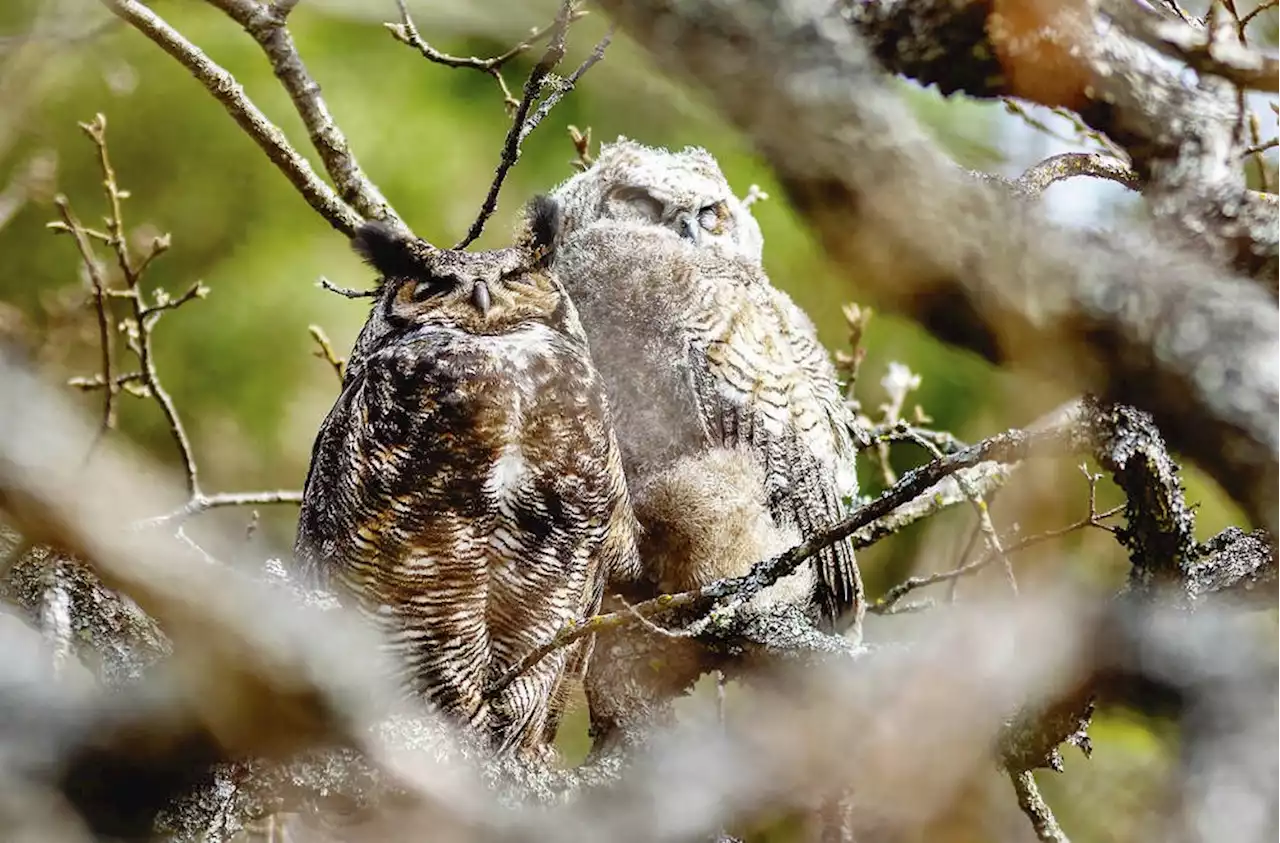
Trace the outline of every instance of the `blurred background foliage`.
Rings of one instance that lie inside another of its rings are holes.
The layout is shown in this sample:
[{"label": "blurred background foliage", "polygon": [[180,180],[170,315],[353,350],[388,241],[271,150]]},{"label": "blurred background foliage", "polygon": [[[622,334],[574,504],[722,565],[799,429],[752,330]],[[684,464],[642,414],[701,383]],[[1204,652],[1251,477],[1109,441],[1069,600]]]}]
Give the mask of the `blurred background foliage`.
[{"label": "blurred background foliage", "polygon": [[[160,371],[189,428],[207,491],[301,488],[316,428],[337,394],[336,379],[307,334],[312,323],[328,332],[340,354],[349,348],[367,313],[367,300],[347,300],[317,287],[319,276],[346,287],[367,287],[373,280],[339,235],[311,210],[207,92],[156,46],[85,0],[8,0],[0,6],[0,185],[10,184],[34,158],[57,165],[0,224],[0,334],[26,345],[53,379],[94,373],[98,352],[85,281],[72,240],[47,231],[55,191],[66,195],[83,221],[97,225],[105,209],[93,147],[76,126],[102,112],[119,181],[131,193],[124,210],[131,238],[142,248],[163,231],[174,244],[147,275],[146,286],[178,293],[200,279],[212,290],[208,298],[166,316],[154,335]],[[418,234],[442,246],[458,240],[474,216],[492,177],[509,119],[495,81],[479,72],[438,67],[392,39],[381,23],[396,18],[393,2],[309,0],[290,18],[294,38],[361,164]],[[624,37],[618,37],[604,59],[529,138],[479,246],[506,243],[524,201],[573,174],[567,126],[591,127],[594,144],[623,134],[653,145],[702,145],[716,155],[739,194],[757,184],[773,197],[754,207],[766,237],[765,262],[772,279],[810,313],[832,349],[848,344],[841,304],[860,300],[859,291],[838,281],[758,159],[699,97],[669,84]],[[970,441],[1031,420],[1070,396],[939,344],[910,323],[879,313],[870,323],[858,396],[871,416],[886,398],[879,382],[889,361],[902,361],[924,377],[913,397],[940,427]],[[1097,751],[1089,763],[1069,753],[1067,774],[1044,777],[1047,795],[1076,841],[1125,840],[1146,809],[1144,783],[1172,748],[1145,724],[1103,714],[1095,731]],[[903,82],[902,93],[942,145],[965,167],[1014,175],[1047,153],[1044,143],[1025,143],[1029,128],[1000,105],[944,98]],[[193,0],[165,0],[151,5],[238,79],[299,150],[310,154],[304,130],[256,44],[219,12]],[[549,3],[413,3],[423,38],[454,55],[498,54],[552,16]],[[863,567],[873,594],[909,574],[952,566],[972,527],[972,514],[959,509],[862,554]],[[1088,485],[1070,465],[1037,466],[994,506],[998,522],[1032,531],[1073,522],[1084,515]],[[1111,537],[1095,531],[1068,536],[1065,553],[1019,559],[1023,575],[1121,582],[1126,562]],[[125,400],[120,432],[157,459],[176,465],[173,441],[153,403]],[[1188,497],[1199,503],[1203,537],[1242,519],[1214,487],[1188,468]],[[590,15],[572,28],[566,68],[580,62],[605,28],[600,15]],[[1078,483],[1078,510],[1035,508],[1035,489]],[[264,512],[264,534],[286,548],[292,540],[293,508]],[[1094,218],[1066,215],[1075,224],[1112,225],[1130,212],[1106,192]],[[508,65],[507,81],[517,94],[537,50]],[[881,487],[880,472],[867,461],[861,466],[867,493]],[[205,519],[244,524],[250,513],[221,511]],[[893,459],[899,471],[924,457],[900,448]],[[1254,27],[1275,43],[1274,9]],[[870,636],[894,635],[891,619],[871,624]],[[1066,188],[1054,188],[1045,201],[1062,202]],[[95,413],[100,395],[79,399]],[[583,748],[581,732],[568,745]],[[1104,487],[1102,505],[1115,500]]]}]

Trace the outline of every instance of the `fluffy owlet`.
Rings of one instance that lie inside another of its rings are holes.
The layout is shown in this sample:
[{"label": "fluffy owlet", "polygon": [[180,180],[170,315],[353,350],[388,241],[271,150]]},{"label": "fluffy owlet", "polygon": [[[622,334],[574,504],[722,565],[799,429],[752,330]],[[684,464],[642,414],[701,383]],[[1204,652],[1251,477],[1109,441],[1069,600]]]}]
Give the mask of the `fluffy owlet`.
[{"label": "fluffy owlet", "polygon": [[575,309],[549,268],[559,218],[555,204],[544,201],[531,208],[529,231],[515,247],[478,253],[439,250],[374,223],[361,227],[353,245],[382,276],[375,306],[358,340],[339,398],[318,433],[304,495],[295,552],[312,579],[348,597],[381,629],[404,670],[405,686],[448,715],[473,727],[497,751],[538,757],[546,751],[562,710],[567,681],[584,670],[591,645],[547,656],[491,700],[485,687],[568,622],[595,613],[608,579],[636,568],[635,526],[602,383],[592,365]]},{"label": "fluffy owlet", "polygon": [[[745,573],[753,563],[839,520],[857,487],[849,416],[835,370],[809,319],[784,293],[772,286],[760,266],[760,230],[707,153],[696,149],[674,154],[625,141],[605,147],[595,165],[567,181],[553,195],[566,203],[565,236],[554,266],[580,311],[595,361],[606,384],[637,515],[645,532],[641,551],[650,575],[666,588],[689,588],[716,578]],[[775,596],[803,605],[823,628],[859,635],[864,603],[861,580],[850,544],[833,545],[775,588]]]},{"label": "fluffy owlet", "polygon": [[714,158],[703,148],[689,147],[677,152],[646,146],[620,136],[615,143],[603,145],[593,165],[555,188],[552,195],[561,204],[566,234],[602,219],[649,224],[667,228],[692,244],[717,248],[759,264],[764,240],[759,226],[745,203],[735,196]]}]

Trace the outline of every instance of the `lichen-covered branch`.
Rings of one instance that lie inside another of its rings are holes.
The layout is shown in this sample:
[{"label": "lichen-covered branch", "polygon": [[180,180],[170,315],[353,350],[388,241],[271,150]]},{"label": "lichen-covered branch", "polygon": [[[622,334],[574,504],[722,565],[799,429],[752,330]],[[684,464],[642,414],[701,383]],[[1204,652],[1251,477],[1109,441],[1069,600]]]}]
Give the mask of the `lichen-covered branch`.
[{"label": "lichen-covered branch", "polygon": [[1113,157],[1094,153],[1062,153],[1045,159],[1032,166],[1013,182],[1014,189],[1023,196],[1036,197],[1053,184],[1070,178],[1083,176],[1113,181],[1133,190],[1140,189],[1140,181],[1137,175],[1122,161]]},{"label": "lichen-covered branch", "polygon": [[1032,771],[1009,772],[1020,806],[1031,820],[1037,839],[1046,843],[1070,843],[1069,839],[1062,831],[1048,805],[1040,794]]}]

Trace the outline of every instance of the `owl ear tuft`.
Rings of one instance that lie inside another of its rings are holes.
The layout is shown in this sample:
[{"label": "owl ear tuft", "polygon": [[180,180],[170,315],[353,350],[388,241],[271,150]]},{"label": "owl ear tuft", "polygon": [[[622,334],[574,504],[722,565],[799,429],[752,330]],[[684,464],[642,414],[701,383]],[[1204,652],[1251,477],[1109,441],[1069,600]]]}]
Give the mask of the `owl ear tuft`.
[{"label": "owl ear tuft", "polygon": [[540,264],[547,265],[553,259],[561,234],[563,213],[560,203],[549,195],[540,195],[532,199],[526,208],[527,235],[529,248],[534,252]]},{"label": "owl ear tuft", "polygon": [[354,251],[368,264],[385,278],[402,277],[415,277],[422,273],[422,265],[418,253],[418,241],[400,230],[382,221],[372,220],[360,224],[351,242]]}]

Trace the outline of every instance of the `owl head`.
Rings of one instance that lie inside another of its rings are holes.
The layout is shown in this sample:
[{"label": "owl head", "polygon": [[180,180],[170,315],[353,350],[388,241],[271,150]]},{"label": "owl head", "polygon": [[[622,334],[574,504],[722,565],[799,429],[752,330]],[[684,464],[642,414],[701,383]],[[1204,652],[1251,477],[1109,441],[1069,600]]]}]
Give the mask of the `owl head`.
[{"label": "owl head", "polygon": [[712,155],[702,148],[688,147],[678,152],[651,147],[620,137],[615,143],[603,145],[594,165],[558,186],[551,194],[563,207],[565,235],[603,219],[654,224],[670,230],[695,245],[717,248],[759,264],[764,241],[758,224],[744,203],[735,196]]},{"label": "owl head", "polygon": [[380,274],[376,308],[386,327],[399,329],[433,325],[449,325],[472,334],[504,334],[531,320],[546,321],[563,307],[564,292],[550,271],[562,219],[557,202],[541,196],[530,204],[517,244],[508,248],[475,252],[440,249],[377,221],[363,223],[351,242],[356,252]]}]

